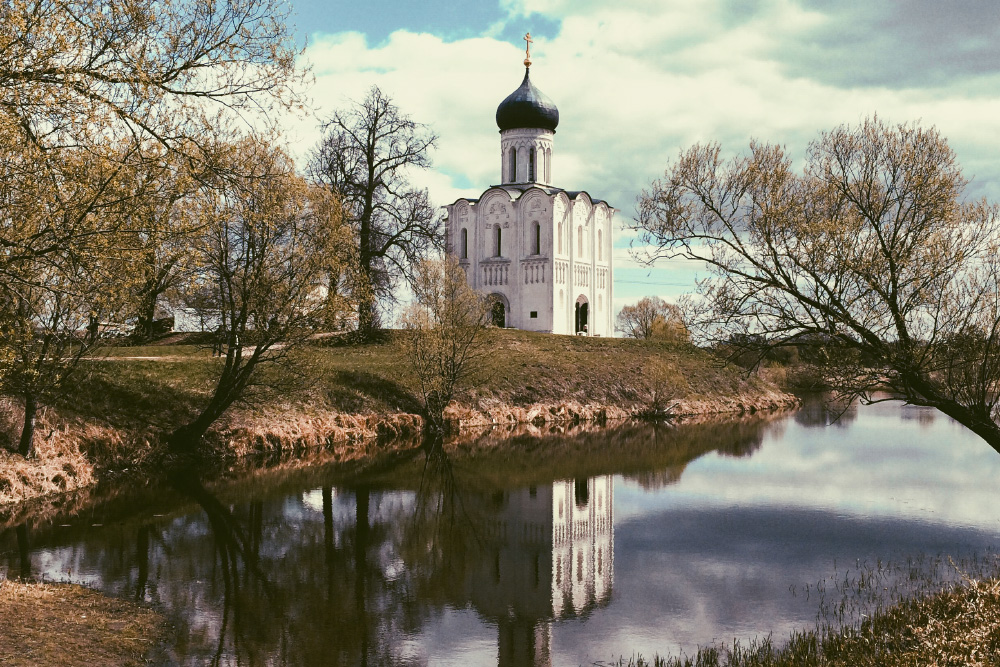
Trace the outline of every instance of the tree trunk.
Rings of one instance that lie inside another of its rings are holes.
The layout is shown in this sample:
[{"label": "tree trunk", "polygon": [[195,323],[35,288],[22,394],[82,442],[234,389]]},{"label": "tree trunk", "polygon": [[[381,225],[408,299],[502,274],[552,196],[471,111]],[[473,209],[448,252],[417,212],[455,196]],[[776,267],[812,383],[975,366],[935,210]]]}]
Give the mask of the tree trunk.
[{"label": "tree trunk", "polygon": [[32,456],[34,452],[33,443],[37,410],[37,402],[36,397],[32,394],[26,394],[24,397],[24,420],[19,443],[18,451],[23,457],[28,458]]},{"label": "tree trunk", "polygon": [[913,374],[904,376],[908,390],[909,388],[923,400],[913,402],[935,408],[964,426],[980,437],[998,453],[1000,453],[1000,426],[992,419],[988,406],[966,406],[950,397],[943,395],[936,390],[932,382],[925,376]]},{"label": "tree trunk", "polygon": [[368,296],[364,296],[359,300],[358,309],[358,314],[359,318],[358,329],[363,340],[368,340],[372,338],[379,328],[376,313],[376,309],[374,299]]},{"label": "tree trunk", "polygon": [[967,408],[956,403],[950,405],[939,405],[938,409],[976,434],[998,453],[1000,453],[1000,426],[990,418],[984,418],[975,414]]},{"label": "tree trunk", "polygon": [[434,439],[442,439],[449,431],[449,425],[445,418],[444,414],[447,407],[450,402],[450,396],[442,396],[438,391],[431,391],[426,396],[425,400],[424,419],[425,417],[424,430],[425,436]]},{"label": "tree trunk", "polygon": [[140,342],[146,342],[152,339],[154,335],[155,310],[159,294],[156,289],[150,289],[142,294],[134,337]]}]

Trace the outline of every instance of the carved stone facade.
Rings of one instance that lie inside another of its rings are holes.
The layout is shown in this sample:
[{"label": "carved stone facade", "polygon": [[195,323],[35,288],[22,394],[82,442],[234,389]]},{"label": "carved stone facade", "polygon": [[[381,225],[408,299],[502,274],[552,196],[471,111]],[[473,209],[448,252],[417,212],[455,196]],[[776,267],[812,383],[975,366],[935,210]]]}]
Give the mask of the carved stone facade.
[{"label": "carved stone facade", "polygon": [[[446,238],[448,251],[458,257],[472,287],[493,297],[495,325],[550,333],[601,336],[613,336],[612,243],[615,208],[583,191],[571,191],[552,186],[554,134],[559,112],[530,82],[527,72],[521,87],[500,105],[497,115],[501,130],[501,183],[490,187],[478,199],[462,198],[447,207]],[[507,127],[514,118],[549,125],[549,127]]]}]

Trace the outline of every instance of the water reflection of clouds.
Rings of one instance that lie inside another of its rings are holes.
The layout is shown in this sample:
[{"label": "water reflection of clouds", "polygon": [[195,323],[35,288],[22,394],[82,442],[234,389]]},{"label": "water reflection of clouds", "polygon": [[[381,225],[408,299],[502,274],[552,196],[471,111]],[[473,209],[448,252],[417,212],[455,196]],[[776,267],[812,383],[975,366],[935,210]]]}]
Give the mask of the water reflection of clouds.
[{"label": "water reflection of clouds", "polygon": [[612,606],[600,617],[600,633],[563,624],[554,631],[553,664],[587,664],[597,657],[608,659],[608,646],[649,656],[667,651],[691,651],[713,639],[721,642],[772,634],[780,643],[794,630],[812,626],[820,603],[817,597],[790,593],[834,574],[834,561],[842,568],[855,567],[857,561],[904,559],[915,554],[964,553],[975,551],[981,553],[995,542],[992,533],[959,527],[937,527],[932,530],[918,521],[840,516],[832,511],[770,507],[731,506],[715,508],[678,508],[653,512],[616,525],[615,597]]},{"label": "water reflection of clouds", "polygon": [[[923,410],[892,405],[861,406],[850,428],[817,428],[790,423],[782,438],[771,432],[765,435],[763,447],[749,460],[734,461],[710,454],[689,464],[677,486],[672,489],[671,503],[685,505],[731,503],[821,508],[848,512],[864,516],[899,516],[940,523],[957,523],[994,530],[1000,528],[997,514],[983,510],[997,504],[995,481],[1000,475],[1000,458],[977,437],[945,417],[919,417]],[[643,502],[656,504],[657,500],[648,496]]]}]

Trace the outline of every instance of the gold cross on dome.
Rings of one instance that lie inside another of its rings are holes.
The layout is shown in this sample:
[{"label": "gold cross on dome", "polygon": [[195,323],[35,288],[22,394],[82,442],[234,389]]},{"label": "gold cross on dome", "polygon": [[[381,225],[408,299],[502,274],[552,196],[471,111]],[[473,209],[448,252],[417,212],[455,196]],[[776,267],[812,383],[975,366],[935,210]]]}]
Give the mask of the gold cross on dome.
[{"label": "gold cross on dome", "polygon": [[526,57],[524,63],[526,67],[530,66],[531,62],[530,57],[530,45],[533,41],[530,35],[530,32],[527,32],[523,39],[526,43]]}]

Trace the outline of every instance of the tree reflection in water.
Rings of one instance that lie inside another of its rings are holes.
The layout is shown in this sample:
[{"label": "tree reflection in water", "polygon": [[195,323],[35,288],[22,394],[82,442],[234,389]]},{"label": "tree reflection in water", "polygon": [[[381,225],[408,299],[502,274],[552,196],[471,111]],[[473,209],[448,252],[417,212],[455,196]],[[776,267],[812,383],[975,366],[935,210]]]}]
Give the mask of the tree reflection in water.
[{"label": "tree reflection in water", "polygon": [[[177,629],[167,657],[178,664],[379,665],[427,661],[415,638],[427,621],[450,609],[471,609],[496,629],[498,661],[506,665],[548,665],[553,622],[591,614],[611,600],[614,562],[613,475],[622,474],[656,485],[677,481],[687,463],[711,450],[744,455],[759,447],[764,427],[760,421],[659,427],[642,424],[595,432],[518,436],[498,447],[491,434],[447,448],[430,448],[418,459],[397,461],[348,485],[270,486],[254,480],[216,485],[214,493],[189,475],[175,479],[175,488],[197,503],[197,512],[179,502],[166,516],[141,515],[103,528],[64,532],[51,528],[28,544],[27,525],[0,537],[0,550],[10,554],[8,569],[59,579],[67,572],[111,594],[148,601],[164,611]],[[34,561],[37,571],[31,573],[31,553],[46,552]]]}]

